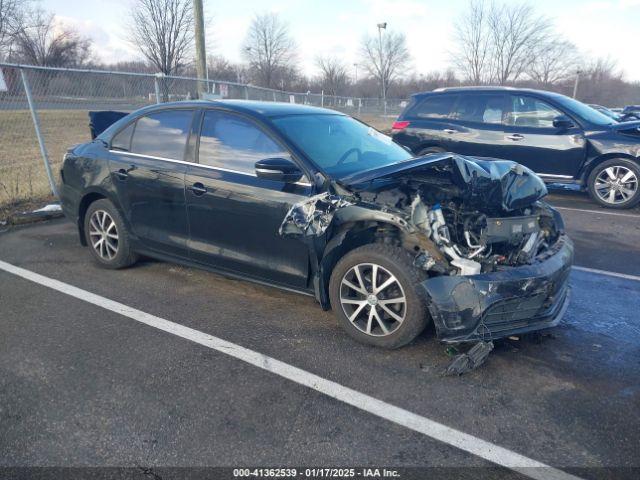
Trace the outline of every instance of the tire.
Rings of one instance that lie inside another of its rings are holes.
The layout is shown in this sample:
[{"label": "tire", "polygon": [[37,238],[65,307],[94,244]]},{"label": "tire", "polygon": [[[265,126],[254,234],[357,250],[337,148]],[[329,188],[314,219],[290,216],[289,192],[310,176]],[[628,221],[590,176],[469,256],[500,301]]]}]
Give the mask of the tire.
[{"label": "tire", "polygon": [[[340,325],[350,336],[361,343],[389,349],[394,349],[406,345],[422,332],[427,325],[429,317],[426,302],[426,296],[418,284],[427,278],[426,273],[416,268],[413,264],[414,259],[411,253],[399,247],[381,244],[369,244],[350,251],[338,261],[332,272],[329,284],[329,293],[332,307]],[[388,286],[373,295],[372,280],[374,271],[376,271],[376,286],[381,287],[390,282]],[[404,302],[389,302],[389,300],[404,298]],[[390,315],[389,311],[393,312],[400,321]],[[349,287],[345,281],[360,289]],[[395,279],[395,283],[390,280],[392,275]],[[375,308],[376,314],[370,313]],[[383,330],[384,325],[388,333]],[[369,295],[364,294],[365,289]]]},{"label": "tire", "polygon": [[127,267],[135,263],[138,257],[131,247],[130,237],[122,217],[113,203],[106,199],[101,199],[90,204],[84,218],[84,232],[86,241],[93,258],[100,266],[111,269],[119,269]]},{"label": "tire", "polygon": [[[640,165],[634,161],[622,158],[608,160],[596,166],[590,174],[587,181],[588,190],[593,200],[604,207],[618,209],[625,209],[633,207],[640,202]],[[623,179],[627,180],[623,183]]]},{"label": "tire", "polygon": [[434,153],[444,153],[446,150],[440,147],[434,147],[436,146],[432,147],[428,147],[422,150],[418,153],[418,156],[422,156]]}]

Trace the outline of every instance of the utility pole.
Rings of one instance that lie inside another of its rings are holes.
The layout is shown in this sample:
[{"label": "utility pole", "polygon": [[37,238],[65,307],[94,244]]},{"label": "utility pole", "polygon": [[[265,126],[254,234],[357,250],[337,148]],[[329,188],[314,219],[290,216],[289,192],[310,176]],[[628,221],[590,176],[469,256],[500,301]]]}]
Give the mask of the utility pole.
[{"label": "utility pole", "polygon": [[382,29],[386,29],[387,23],[383,22],[384,23],[378,23],[377,25],[379,36],[379,46],[380,68],[381,73],[382,93],[384,115],[386,115],[386,91],[385,78],[386,70],[384,64],[383,54],[382,39]]},{"label": "utility pole", "polygon": [[576,74],[573,92],[573,98],[575,99],[577,95],[579,80],[580,75],[582,72],[579,68],[576,72]]},{"label": "utility pole", "polygon": [[193,4],[195,27],[196,60],[196,67],[198,80],[198,93],[201,98],[202,94],[207,91],[206,79],[208,76],[206,61],[205,36],[204,27],[203,0],[193,0]]}]

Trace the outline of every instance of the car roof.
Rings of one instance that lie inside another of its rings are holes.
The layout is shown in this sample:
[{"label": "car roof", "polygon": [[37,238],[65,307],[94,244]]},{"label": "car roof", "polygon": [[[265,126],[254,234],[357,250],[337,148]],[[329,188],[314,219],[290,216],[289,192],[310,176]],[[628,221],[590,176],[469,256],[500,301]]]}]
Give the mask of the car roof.
[{"label": "car roof", "polygon": [[197,107],[199,108],[208,106],[215,107],[220,107],[230,110],[260,116],[272,117],[292,115],[317,114],[345,115],[343,113],[333,110],[306,105],[280,102],[257,101],[247,100],[194,100],[192,101],[183,101],[163,103],[151,106],[144,109],[145,111],[149,111],[172,108]]},{"label": "car roof", "polygon": [[435,89],[432,91],[420,92],[411,96],[423,96],[442,93],[485,92],[505,92],[518,93],[516,92],[533,93],[543,95],[553,95],[556,93],[547,91],[534,89],[503,86],[465,86],[461,87],[444,87]]}]

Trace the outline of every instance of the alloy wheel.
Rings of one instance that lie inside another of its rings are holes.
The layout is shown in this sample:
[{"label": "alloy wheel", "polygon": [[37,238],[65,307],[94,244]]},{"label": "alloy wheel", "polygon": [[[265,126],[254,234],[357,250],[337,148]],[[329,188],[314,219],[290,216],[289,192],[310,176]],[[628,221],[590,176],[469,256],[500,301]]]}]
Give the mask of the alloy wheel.
[{"label": "alloy wheel", "polygon": [[406,317],[407,303],[403,288],[398,280],[390,271],[379,265],[372,263],[364,263],[356,265],[348,270],[343,277],[340,286],[340,300],[343,311],[351,323],[359,330],[368,335],[375,336],[388,336],[398,329]]},{"label": "alloy wheel", "polygon": [[597,175],[594,186],[594,191],[602,201],[611,204],[618,204],[626,202],[636,194],[639,188],[638,179],[634,171],[627,167],[618,165],[606,168]]},{"label": "alloy wheel", "polygon": [[117,255],[119,240],[117,227],[113,219],[108,212],[101,210],[96,210],[91,216],[89,224],[89,234],[92,247],[101,258],[108,261],[112,260]]}]

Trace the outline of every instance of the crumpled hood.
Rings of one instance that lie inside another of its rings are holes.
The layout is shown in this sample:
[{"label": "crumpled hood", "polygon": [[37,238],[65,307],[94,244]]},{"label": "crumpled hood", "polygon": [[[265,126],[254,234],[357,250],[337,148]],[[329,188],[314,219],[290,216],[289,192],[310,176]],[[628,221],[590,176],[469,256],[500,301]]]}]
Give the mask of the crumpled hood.
[{"label": "crumpled hood", "polygon": [[544,183],[533,171],[515,162],[502,160],[463,156],[449,153],[442,154],[431,154],[379,168],[357,173],[339,180],[342,185],[361,190],[366,188],[365,183],[380,179],[400,179],[420,181],[421,177],[446,177],[459,188],[464,201],[470,205],[476,205],[479,209],[500,206],[505,212],[529,206],[544,197],[548,192]]}]

